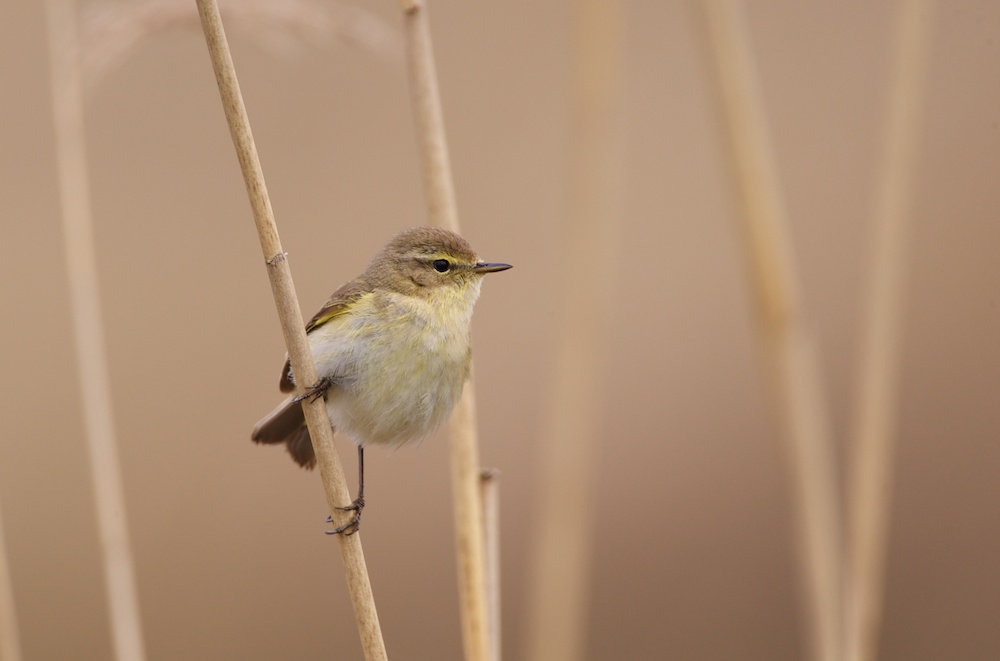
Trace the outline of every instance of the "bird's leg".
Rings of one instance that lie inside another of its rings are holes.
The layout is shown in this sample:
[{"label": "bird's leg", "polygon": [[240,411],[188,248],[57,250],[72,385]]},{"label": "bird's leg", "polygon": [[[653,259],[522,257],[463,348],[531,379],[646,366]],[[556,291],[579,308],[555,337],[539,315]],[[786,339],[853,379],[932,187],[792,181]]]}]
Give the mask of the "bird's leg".
[{"label": "bird's leg", "polygon": [[[362,511],[365,505],[364,492],[364,460],[363,447],[359,445],[358,450],[359,484],[357,497],[350,505],[336,508],[345,511],[352,511],[355,513],[348,522],[330,531],[326,531],[326,534],[331,535],[345,533],[349,536],[355,534],[359,530]],[[326,522],[332,522],[332,517],[328,517]]]},{"label": "bird's leg", "polygon": [[333,379],[328,377],[322,377],[313,385],[305,389],[303,393],[294,399],[294,403],[299,403],[307,399],[311,401],[315,401],[321,397],[325,398],[327,392],[334,383]]}]

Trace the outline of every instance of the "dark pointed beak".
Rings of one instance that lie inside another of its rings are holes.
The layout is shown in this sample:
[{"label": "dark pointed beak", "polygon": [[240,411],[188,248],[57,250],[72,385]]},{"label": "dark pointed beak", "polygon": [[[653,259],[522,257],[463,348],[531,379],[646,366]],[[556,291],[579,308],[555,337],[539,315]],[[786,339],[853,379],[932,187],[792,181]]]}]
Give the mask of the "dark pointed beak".
[{"label": "dark pointed beak", "polygon": [[472,267],[471,271],[477,273],[487,273],[503,271],[512,268],[512,265],[503,263],[495,263],[479,262],[474,266]]}]

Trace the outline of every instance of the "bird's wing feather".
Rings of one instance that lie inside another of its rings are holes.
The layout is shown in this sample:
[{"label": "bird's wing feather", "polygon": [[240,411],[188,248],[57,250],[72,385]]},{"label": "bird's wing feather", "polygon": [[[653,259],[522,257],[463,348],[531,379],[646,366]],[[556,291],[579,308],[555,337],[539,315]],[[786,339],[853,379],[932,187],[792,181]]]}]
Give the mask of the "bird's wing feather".
[{"label": "bird's wing feather", "polygon": [[[336,290],[327,301],[305,326],[307,334],[347,312],[353,303],[363,296],[368,289],[359,278],[346,283]],[[296,388],[291,379],[291,369],[289,360],[286,358],[281,374],[279,388],[281,392],[292,392]]]}]

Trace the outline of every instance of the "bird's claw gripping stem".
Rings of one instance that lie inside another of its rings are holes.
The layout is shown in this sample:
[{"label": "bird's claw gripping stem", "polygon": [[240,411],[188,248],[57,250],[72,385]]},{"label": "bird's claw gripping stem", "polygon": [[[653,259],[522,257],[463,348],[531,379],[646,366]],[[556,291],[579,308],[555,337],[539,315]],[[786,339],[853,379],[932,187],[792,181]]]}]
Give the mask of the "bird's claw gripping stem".
[{"label": "bird's claw gripping stem", "polygon": [[293,400],[296,404],[308,399],[311,403],[320,398],[324,398],[327,392],[333,384],[332,378],[324,377],[318,380],[315,384],[309,387],[300,395]]},{"label": "bird's claw gripping stem", "polygon": [[[349,505],[335,508],[344,511],[352,511],[355,513],[348,522],[330,531],[324,531],[328,535],[334,535],[344,533],[348,536],[355,534],[359,530],[362,511],[365,505],[364,497],[360,496]],[[327,516],[326,522],[333,522],[332,516]]]}]

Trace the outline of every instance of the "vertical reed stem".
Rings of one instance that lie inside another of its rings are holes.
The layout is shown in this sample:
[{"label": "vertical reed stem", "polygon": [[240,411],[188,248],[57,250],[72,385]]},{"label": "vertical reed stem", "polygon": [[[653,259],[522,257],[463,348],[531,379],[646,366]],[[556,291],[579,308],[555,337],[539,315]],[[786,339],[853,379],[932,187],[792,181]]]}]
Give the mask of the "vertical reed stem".
[{"label": "vertical reed stem", "polygon": [[483,469],[480,476],[481,499],[483,506],[483,514],[485,533],[484,543],[486,556],[487,592],[490,622],[489,631],[491,643],[492,661],[501,661],[501,626],[502,622],[501,611],[500,514],[500,494],[499,471],[492,469]]},{"label": "vertical reed stem", "polygon": [[5,540],[2,513],[0,513],[0,661],[21,661],[22,657],[19,639],[19,633],[16,615],[15,603]]},{"label": "vertical reed stem", "polygon": [[[483,517],[479,488],[480,467],[473,383],[470,379],[450,420],[449,428],[455,515],[460,610],[462,621],[465,661],[486,661],[489,657],[489,619],[487,607]],[[449,159],[426,4],[420,0],[400,0],[406,36],[411,92],[421,157],[430,224],[459,232],[458,213]]]},{"label": "vertical reed stem", "polygon": [[[224,108],[250,201],[290,360],[300,388],[318,381],[286,255],[282,249],[257,152],[216,0],[197,0],[201,20]],[[337,536],[365,659],[371,661],[387,659],[359,534]],[[333,443],[333,434],[324,402],[307,400],[302,405],[314,448],[329,507],[336,525],[345,524],[351,515],[336,508],[349,504],[351,500],[341,464]]]},{"label": "vertical reed stem", "polygon": [[577,0],[574,9],[569,171],[568,219],[565,277],[560,294],[560,330],[548,405],[541,429],[541,489],[537,506],[538,518],[527,617],[527,659],[534,661],[575,661],[585,656],[591,576],[591,550],[594,542],[595,466],[600,446],[600,384],[607,352],[601,315],[594,315],[594,302],[614,300],[616,278],[612,269],[594,267],[595,255],[616,255],[620,209],[619,90],[621,70],[621,5],[607,0]]},{"label": "vertical reed stem", "polygon": [[489,616],[486,587],[485,537],[482,504],[478,485],[480,465],[478,446],[473,383],[469,381],[466,385],[461,399],[451,417],[449,428],[456,536],[460,609],[462,621],[465,661],[487,661],[490,657]]},{"label": "vertical reed stem", "polygon": [[748,30],[741,4],[730,0],[705,0],[702,4],[728,138],[728,146],[742,207],[743,233],[755,299],[763,357],[779,418],[782,449],[786,456],[793,501],[813,651],[811,657],[823,661],[840,661],[843,646],[841,573],[843,550],[834,458],[814,347],[803,318],[789,230],[770,142],[761,94],[755,71]]},{"label": "vertical reed stem", "polygon": [[427,7],[423,0],[399,0],[403,12],[410,80],[410,88],[418,139],[429,219],[433,224],[456,232],[460,231],[457,207],[433,51]]},{"label": "vertical reed stem", "polygon": [[103,561],[114,653],[119,661],[139,661],[145,658],[140,613],[127,525],[124,491],[118,457],[110,383],[105,349],[96,253],[94,242],[85,149],[83,100],[76,7],[73,0],[48,0],[47,5],[53,109],[59,185],[73,332],[81,391],[82,405]]},{"label": "vertical reed stem", "polygon": [[877,198],[874,214],[874,248],[870,286],[867,292],[867,323],[864,329],[853,445],[853,463],[850,475],[851,575],[848,630],[849,658],[855,661],[874,661],[876,657],[884,591],[884,566],[887,546],[892,485],[901,330],[905,296],[906,262],[921,104],[933,6],[929,0],[902,0],[896,18],[887,113],[885,121]]}]

